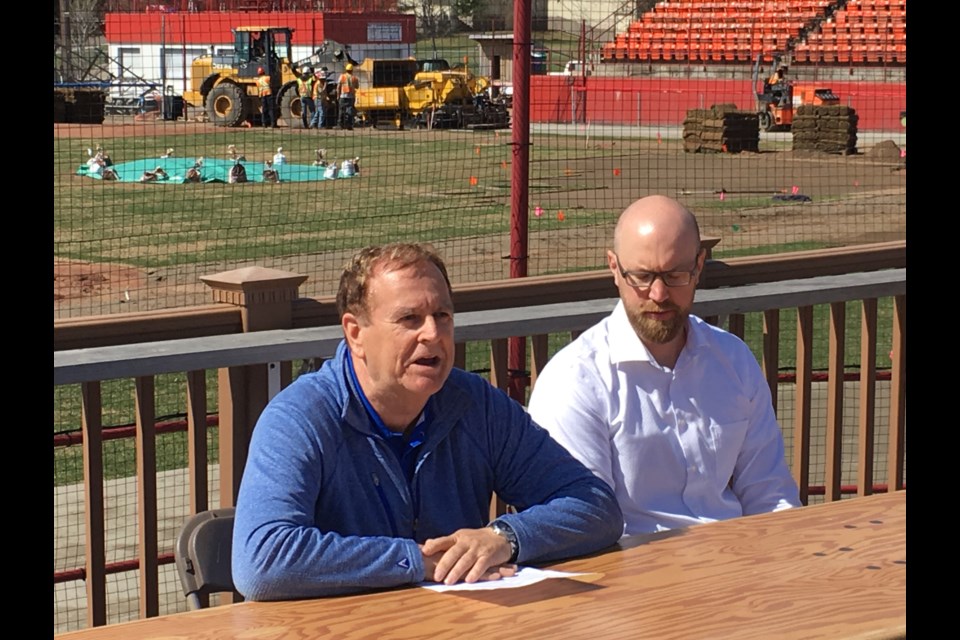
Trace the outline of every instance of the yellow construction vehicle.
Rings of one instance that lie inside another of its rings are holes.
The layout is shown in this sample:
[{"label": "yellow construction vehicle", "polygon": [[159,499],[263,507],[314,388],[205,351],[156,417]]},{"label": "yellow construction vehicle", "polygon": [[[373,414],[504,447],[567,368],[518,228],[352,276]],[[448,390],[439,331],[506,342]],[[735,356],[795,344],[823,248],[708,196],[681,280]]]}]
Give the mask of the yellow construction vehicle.
[{"label": "yellow construction vehicle", "polygon": [[299,98],[296,86],[297,76],[308,66],[327,65],[333,74],[350,58],[337,43],[326,42],[309,57],[299,61],[291,61],[292,27],[243,26],[232,29],[234,36],[234,50],[231,54],[199,57],[192,61],[191,88],[184,93],[184,100],[193,106],[203,108],[209,120],[216,125],[231,127],[259,120],[261,106],[257,88],[258,69],[262,68],[271,79],[271,86],[276,99],[279,116],[290,126],[302,126]]},{"label": "yellow construction vehicle", "polygon": [[367,58],[353,69],[360,82],[355,109],[360,124],[375,125],[388,122],[400,129],[409,126],[439,128],[503,128],[509,126],[509,112],[504,104],[491,98],[487,90],[490,86],[490,79],[472,74],[465,65],[453,69],[446,60],[384,59]]}]

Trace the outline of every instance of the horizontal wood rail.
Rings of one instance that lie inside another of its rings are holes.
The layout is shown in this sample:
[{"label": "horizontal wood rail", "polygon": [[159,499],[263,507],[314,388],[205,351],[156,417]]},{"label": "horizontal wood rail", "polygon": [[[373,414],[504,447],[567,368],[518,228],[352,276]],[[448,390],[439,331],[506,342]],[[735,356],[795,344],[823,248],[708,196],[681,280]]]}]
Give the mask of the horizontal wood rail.
[{"label": "horizontal wood rail", "polygon": [[54,351],[112,345],[128,342],[148,342],[173,339],[179,337],[197,337],[213,335],[241,333],[242,329],[240,313],[236,307],[220,304],[212,304],[167,310],[121,314],[111,314],[54,320]]},{"label": "horizontal wood rail", "polygon": [[[241,315],[236,306],[213,304],[172,310],[54,320],[54,351],[239,333],[243,332]],[[853,271],[870,271],[906,267],[906,241],[895,241],[846,247],[707,261],[701,289],[706,289],[846,273]],[[606,269],[582,272],[454,285],[454,302],[457,312],[591,300],[616,296],[611,274]],[[301,298],[294,301],[292,307],[292,328],[304,328],[337,324],[339,320],[333,295],[313,299]]]},{"label": "horizontal wood rail", "polygon": [[[773,255],[741,257],[727,260],[709,260],[706,264],[701,290],[783,280],[906,267],[906,245],[905,240],[847,247],[793,252]],[[611,273],[604,269],[582,272],[463,284],[454,286],[454,306],[458,312],[592,300],[617,296]],[[298,300],[293,311],[293,327],[319,326],[338,323],[334,296]]]},{"label": "horizontal wood rail", "polygon": [[[54,352],[54,384],[58,385],[196,370],[238,366],[315,357],[331,358],[342,337],[342,328],[337,324],[332,326],[263,331],[234,335],[212,336]],[[903,294],[905,290],[905,269],[812,278],[699,291],[693,312],[703,317],[823,304],[838,300],[851,300]],[[461,342],[496,339],[510,336],[582,331],[605,317],[616,306],[617,298],[602,299],[456,313],[456,341]]]}]

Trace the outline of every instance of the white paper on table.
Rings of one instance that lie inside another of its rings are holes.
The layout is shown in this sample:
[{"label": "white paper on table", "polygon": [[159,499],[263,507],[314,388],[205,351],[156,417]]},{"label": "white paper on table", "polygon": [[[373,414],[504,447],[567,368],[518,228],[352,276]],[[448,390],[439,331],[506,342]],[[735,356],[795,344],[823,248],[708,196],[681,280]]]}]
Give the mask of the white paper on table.
[{"label": "white paper on table", "polygon": [[528,567],[520,567],[518,572],[513,576],[497,580],[471,583],[460,582],[453,585],[447,585],[440,583],[422,582],[417,585],[437,592],[458,591],[473,591],[516,588],[531,585],[547,579],[558,578],[569,578],[588,574],[539,569]]}]

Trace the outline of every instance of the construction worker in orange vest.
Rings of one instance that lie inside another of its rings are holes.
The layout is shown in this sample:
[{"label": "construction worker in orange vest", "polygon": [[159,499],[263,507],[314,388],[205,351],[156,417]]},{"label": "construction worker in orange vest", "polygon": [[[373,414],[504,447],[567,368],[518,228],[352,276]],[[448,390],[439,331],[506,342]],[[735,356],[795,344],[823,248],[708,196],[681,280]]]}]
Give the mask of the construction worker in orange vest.
[{"label": "construction worker in orange vest", "polygon": [[258,93],[261,101],[262,123],[262,127],[278,127],[276,111],[276,105],[271,84],[271,77],[265,73],[263,67],[258,67],[257,73],[258,73],[257,83]]},{"label": "construction worker in orange vest", "polygon": [[325,124],[325,114],[332,102],[329,94],[327,90],[327,79],[326,66],[315,72],[315,81],[313,85],[313,95],[315,106],[315,111],[309,126],[319,129],[324,128]]},{"label": "construction worker in orange vest", "polygon": [[356,97],[356,92],[359,87],[359,79],[352,75],[353,66],[350,62],[345,65],[345,71],[340,75],[337,85],[337,92],[339,107],[339,120],[341,128],[353,130],[354,108]]},{"label": "construction worker in orange vest", "polygon": [[307,66],[304,70],[303,74],[297,78],[297,82],[298,94],[300,98],[301,114],[301,119],[303,128],[310,128],[311,120],[316,109],[314,98],[314,85],[316,81],[312,67]]}]

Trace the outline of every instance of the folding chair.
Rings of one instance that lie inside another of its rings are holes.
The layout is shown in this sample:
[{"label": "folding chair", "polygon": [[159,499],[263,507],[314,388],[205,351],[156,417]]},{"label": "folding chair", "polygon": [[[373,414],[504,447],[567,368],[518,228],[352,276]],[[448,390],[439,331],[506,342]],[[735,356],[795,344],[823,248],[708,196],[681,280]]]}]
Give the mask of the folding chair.
[{"label": "folding chair", "polygon": [[234,587],[231,565],[232,539],[235,509],[231,507],[204,511],[189,517],[180,530],[175,543],[175,563],[190,610],[204,608],[211,593],[233,592],[240,598]]}]

